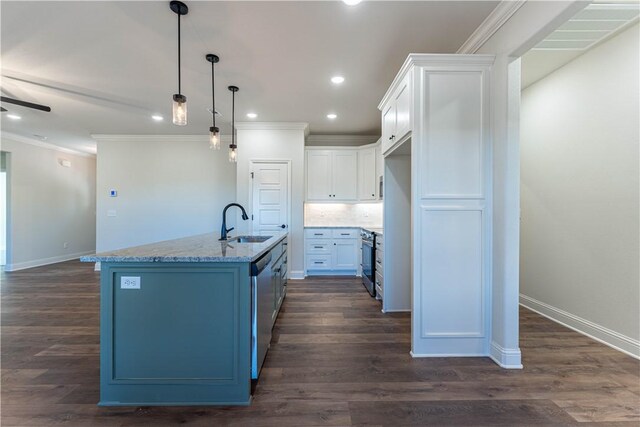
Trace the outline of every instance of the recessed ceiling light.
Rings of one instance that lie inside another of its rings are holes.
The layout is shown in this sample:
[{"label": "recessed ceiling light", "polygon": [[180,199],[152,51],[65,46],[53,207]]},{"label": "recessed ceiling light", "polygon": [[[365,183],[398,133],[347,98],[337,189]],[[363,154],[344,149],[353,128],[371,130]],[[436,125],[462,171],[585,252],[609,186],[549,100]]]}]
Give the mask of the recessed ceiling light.
[{"label": "recessed ceiling light", "polygon": [[326,118],[327,116],[327,118],[332,120],[337,118],[337,115],[332,113],[331,114],[327,114]]},{"label": "recessed ceiling light", "polygon": [[7,114],[6,117],[7,117],[14,120],[20,120],[21,118],[22,117],[14,114]]},{"label": "recessed ceiling light", "polygon": [[253,118],[252,119],[257,117],[257,114],[255,113],[247,113],[247,117],[249,118]]},{"label": "recessed ceiling light", "polygon": [[340,76],[335,76],[331,78],[331,82],[335,84],[340,84],[344,82],[344,77]]},{"label": "recessed ceiling light", "polygon": [[159,115],[153,115],[151,116],[154,121],[163,121],[163,116]]},{"label": "recessed ceiling light", "polygon": [[358,4],[363,0],[343,0],[343,1],[346,5],[353,6]]}]

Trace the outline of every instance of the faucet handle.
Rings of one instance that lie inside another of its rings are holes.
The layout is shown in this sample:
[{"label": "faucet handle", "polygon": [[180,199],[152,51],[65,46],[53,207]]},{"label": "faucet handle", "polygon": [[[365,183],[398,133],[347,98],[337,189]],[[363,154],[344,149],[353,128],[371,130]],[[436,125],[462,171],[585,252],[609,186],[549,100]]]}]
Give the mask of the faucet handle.
[{"label": "faucet handle", "polygon": [[227,233],[235,229],[235,227],[232,227],[226,230],[227,232]]}]

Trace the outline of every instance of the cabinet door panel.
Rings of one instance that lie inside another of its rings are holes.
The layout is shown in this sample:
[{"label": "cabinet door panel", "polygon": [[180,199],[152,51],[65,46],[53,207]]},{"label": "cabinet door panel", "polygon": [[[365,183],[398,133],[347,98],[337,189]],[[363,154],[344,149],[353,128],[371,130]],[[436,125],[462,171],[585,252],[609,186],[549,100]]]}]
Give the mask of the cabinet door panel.
[{"label": "cabinet door panel", "polygon": [[332,162],[332,152],[323,150],[309,150],[307,153],[307,187],[306,200],[333,200],[331,184],[332,182],[331,166]]},{"label": "cabinet door panel", "polygon": [[376,200],[376,184],[377,180],[376,167],[376,149],[374,148],[361,150],[359,153],[359,161],[358,165],[359,171],[359,200]]},{"label": "cabinet door panel", "polygon": [[384,107],[382,115],[382,152],[385,153],[393,144],[393,137],[395,132],[396,126],[396,103],[392,100],[388,105]]},{"label": "cabinet door panel", "polygon": [[331,198],[332,200],[349,201],[353,201],[357,200],[357,180],[358,170],[357,151],[353,150],[341,150],[333,152],[333,161],[332,165],[333,173],[333,194],[336,196]]},{"label": "cabinet door panel", "polygon": [[396,121],[394,142],[395,142],[403,138],[411,129],[410,102],[411,104],[411,93],[409,85],[409,76],[407,76],[398,91],[395,97],[396,111]]},{"label": "cabinet door panel", "polygon": [[333,269],[338,270],[353,270],[357,269],[358,257],[358,239],[335,239],[334,244]]}]

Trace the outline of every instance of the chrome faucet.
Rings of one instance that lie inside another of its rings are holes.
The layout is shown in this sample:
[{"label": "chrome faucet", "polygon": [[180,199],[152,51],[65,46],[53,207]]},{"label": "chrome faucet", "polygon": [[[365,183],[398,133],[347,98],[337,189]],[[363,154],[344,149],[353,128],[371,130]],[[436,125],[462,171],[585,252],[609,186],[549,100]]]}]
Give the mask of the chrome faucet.
[{"label": "chrome faucet", "polygon": [[241,209],[242,213],[242,219],[246,221],[246,220],[250,219],[249,218],[244,208],[240,204],[234,203],[230,203],[224,208],[222,216],[223,218],[221,229],[221,236],[220,241],[226,241],[228,238],[228,232],[234,230],[234,227],[227,229],[226,226],[226,215],[227,211],[230,207],[235,206]]}]

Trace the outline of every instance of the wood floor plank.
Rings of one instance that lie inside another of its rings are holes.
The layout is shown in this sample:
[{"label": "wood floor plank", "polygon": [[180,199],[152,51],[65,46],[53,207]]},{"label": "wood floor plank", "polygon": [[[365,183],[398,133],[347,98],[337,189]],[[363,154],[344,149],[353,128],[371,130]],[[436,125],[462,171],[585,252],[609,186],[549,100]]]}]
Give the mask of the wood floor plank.
[{"label": "wood floor plank", "polygon": [[6,426],[153,426],[186,425],[192,426],[231,425],[249,426],[390,425],[533,425],[638,426],[640,422],[640,362],[529,311],[521,309],[520,325],[524,370],[503,370],[488,358],[411,358],[410,353],[410,313],[382,313],[378,302],[367,294],[359,279],[340,277],[316,277],[288,283],[287,297],[273,331],[273,340],[250,407],[146,407],[106,408],[96,406],[99,396],[99,274],[93,271],[93,265],[73,261],[5,274],[0,277],[1,341],[1,425]]}]

